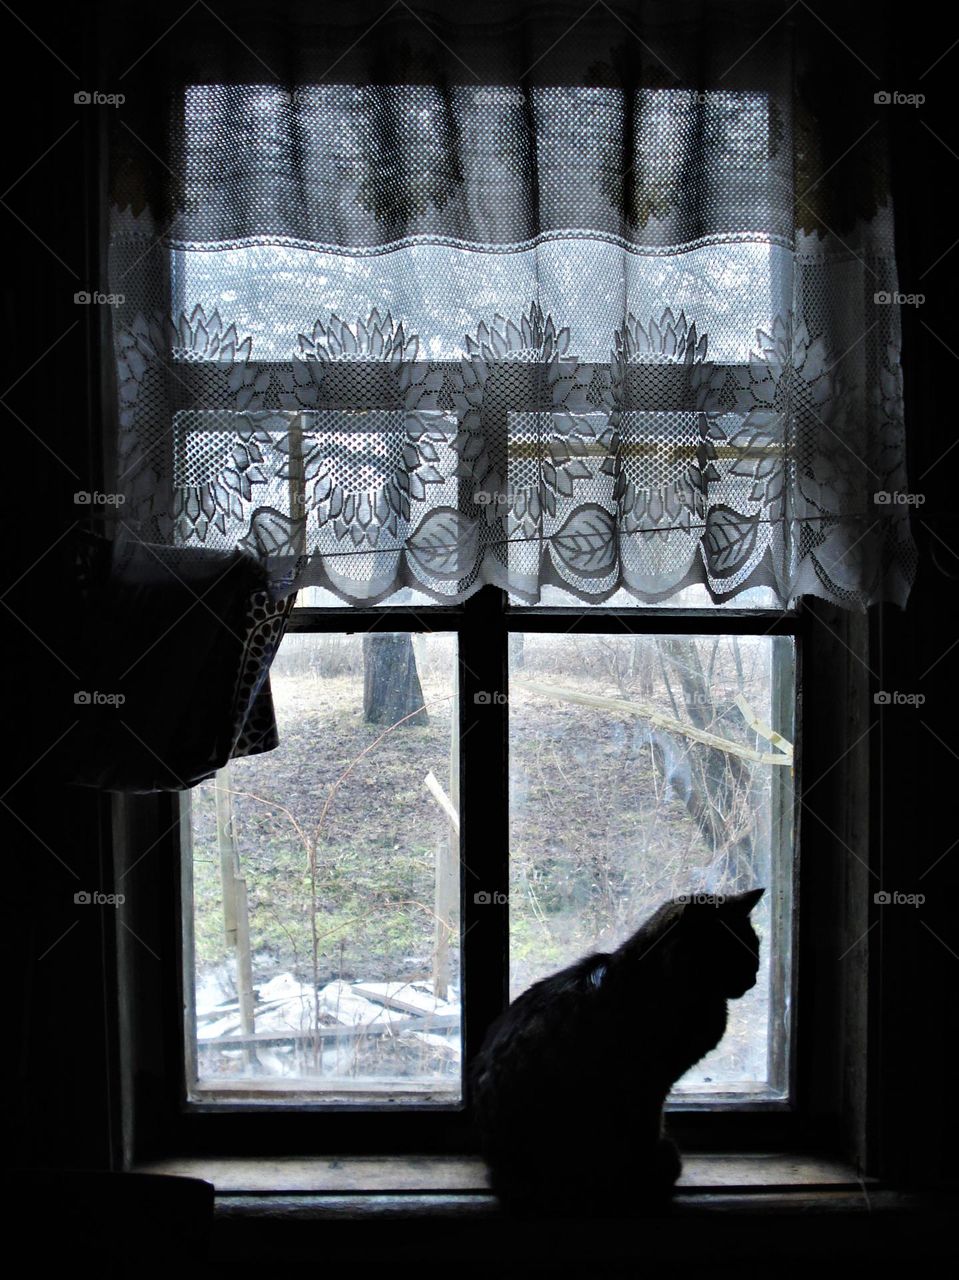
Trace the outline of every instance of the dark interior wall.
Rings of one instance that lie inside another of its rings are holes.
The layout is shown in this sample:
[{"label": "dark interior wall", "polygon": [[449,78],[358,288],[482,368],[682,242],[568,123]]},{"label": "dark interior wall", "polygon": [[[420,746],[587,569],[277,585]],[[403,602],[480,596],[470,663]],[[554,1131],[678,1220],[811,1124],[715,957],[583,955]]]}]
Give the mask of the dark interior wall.
[{"label": "dark interior wall", "polygon": [[75,292],[102,288],[91,264],[92,213],[97,202],[95,148],[98,108],[73,102],[75,93],[96,88],[94,4],[54,8],[18,5],[1,15],[6,107],[0,209],[7,263],[0,279],[3,321],[3,438],[12,463],[4,506],[8,543],[4,556],[5,717],[10,731],[4,787],[6,888],[3,894],[6,1052],[7,1159],[15,1164],[109,1166],[112,1139],[108,1062],[111,1035],[104,975],[112,948],[113,921],[102,908],[73,903],[75,892],[107,888],[101,839],[109,803],[95,793],[70,789],[55,780],[56,743],[84,710],[72,700],[80,685],[72,637],[78,604],[71,565],[74,531],[86,513],[73,494],[99,485],[91,439],[99,414],[95,353],[100,318],[95,307],[75,303]]},{"label": "dark interior wall", "polygon": [[880,918],[881,985],[874,1002],[880,1040],[881,1092],[878,1099],[885,1163],[906,1179],[954,1178],[948,1163],[957,1137],[955,1109],[944,1102],[953,1059],[948,1046],[954,1029],[959,960],[955,907],[959,892],[959,831],[955,808],[959,777],[959,515],[955,494],[959,449],[959,416],[954,389],[959,368],[959,336],[955,321],[959,281],[959,229],[955,193],[959,188],[959,133],[955,104],[959,65],[959,24],[953,11],[931,23],[895,5],[890,30],[890,58],[897,89],[926,95],[923,105],[893,110],[893,176],[901,291],[925,296],[922,305],[903,307],[903,367],[911,491],[924,497],[912,525],[920,556],[918,577],[907,611],[884,609],[876,645],[876,667],[885,689],[923,694],[926,702],[911,716],[878,716],[873,742],[873,770],[884,782],[875,789],[872,819],[876,832],[876,862],[885,888],[926,895],[921,909],[884,912]]},{"label": "dark interior wall", "polygon": [[[8,1161],[24,1164],[108,1167],[117,1149],[115,1078],[116,1031],[110,989],[115,919],[109,909],[73,903],[78,890],[110,891],[108,802],[94,793],[65,787],[51,777],[52,746],[77,718],[70,648],[77,605],[69,548],[78,515],[73,492],[98,486],[94,438],[101,418],[95,369],[100,316],[72,301],[75,291],[104,287],[95,276],[96,142],[101,108],[74,104],[77,90],[116,87],[97,83],[97,54],[109,62],[111,31],[96,31],[97,4],[23,11],[24,22],[0,11],[6,67],[18,87],[4,93],[10,124],[4,135],[1,214],[9,261],[2,276],[4,439],[14,458],[6,506],[5,614],[8,744],[13,748],[4,785],[7,876],[3,892],[5,963]],[[907,613],[887,609],[874,622],[874,665],[881,687],[926,694],[922,710],[877,715],[873,744],[873,842],[883,888],[927,893],[921,914],[879,913],[869,939],[880,955],[883,974],[870,1009],[881,1078],[871,1117],[881,1137],[884,1166],[891,1174],[918,1181],[942,1166],[956,1138],[952,1107],[939,1105],[954,1074],[945,1043],[953,1020],[959,961],[953,920],[959,850],[944,854],[959,832],[954,815],[959,746],[953,715],[959,662],[956,580],[959,551],[952,487],[959,446],[944,458],[959,429],[953,386],[959,341],[954,324],[959,229],[952,192],[959,178],[959,133],[951,98],[959,70],[959,46],[926,72],[957,34],[930,30],[903,8],[891,9],[889,55],[898,90],[927,95],[922,108],[890,108],[895,145],[893,178],[903,291],[925,293],[923,307],[904,309],[905,379],[912,487],[926,497],[915,522],[921,569]],[[829,21],[853,45],[857,21],[878,21],[874,5],[829,11]],[[157,34],[179,14],[160,6],[149,15]],[[919,1120],[930,1104],[937,1112],[932,1122]]]}]

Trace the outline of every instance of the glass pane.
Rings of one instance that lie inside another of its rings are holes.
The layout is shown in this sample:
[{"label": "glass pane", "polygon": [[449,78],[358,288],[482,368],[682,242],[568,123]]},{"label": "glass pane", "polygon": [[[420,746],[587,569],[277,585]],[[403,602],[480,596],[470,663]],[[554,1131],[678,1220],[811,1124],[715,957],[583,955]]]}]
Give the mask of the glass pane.
[{"label": "glass pane", "polygon": [[791,953],[793,640],[763,636],[588,636],[520,634],[510,638],[510,802],[511,808],[510,997],[589,952],[614,950],[663,902],[686,893],[728,894],[763,885],[767,891],[751,918],[761,940],[761,968],[755,988],[729,1004],[729,1026],[720,1044],[676,1085],[675,1096],[711,1095],[715,1100],[782,1095],[786,1089],[786,1032]]},{"label": "glass pane", "polygon": [[189,1075],[192,1099],[293,1099],[456,1103],[461,1095],[458,793],[455,635],[368,634],[288,634],[270,671],[281,744],[275,751],[237,760],[191,792],[190,844],[184,861],[193,886],[186,972],[194,972],[194,1008],[188,1011]]}]

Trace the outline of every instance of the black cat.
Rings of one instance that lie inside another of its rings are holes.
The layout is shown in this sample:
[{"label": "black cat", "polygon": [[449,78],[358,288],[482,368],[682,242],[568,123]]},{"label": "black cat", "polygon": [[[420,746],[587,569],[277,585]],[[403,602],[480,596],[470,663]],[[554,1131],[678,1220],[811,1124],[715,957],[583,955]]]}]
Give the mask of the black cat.
[{"label": "black cat", "polygon": [[678,1150],[663,1133],[663,1104],[673,1084],[720,1041],[726,1028],[728,999],[741,996],[755,984],[759,961],[759,941],[748,916],[765,891],[761,888],[719,900],[694,897],[666,902],[615,953],[591,955],[537,983],[517,998],[491,1028],[471,1073],[472,1098],[484,1156],[496,1195],[513,1207],[619,1211],[640,1199],[668,1196],[682,1168]]}]

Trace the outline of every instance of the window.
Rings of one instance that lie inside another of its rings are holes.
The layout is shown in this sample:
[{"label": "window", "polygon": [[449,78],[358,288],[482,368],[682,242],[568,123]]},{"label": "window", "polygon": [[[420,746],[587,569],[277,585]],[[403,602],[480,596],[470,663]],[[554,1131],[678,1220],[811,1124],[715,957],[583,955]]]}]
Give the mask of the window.
[{"label": "window", "polygon": [[763,941],[758,985],[732,1005],[724,1041],[675,1085],[676,1100],[736,1105],[757,1098],[784,1100],[788,1097],[792,844],[792,719],[794,652],[791,636],[708,634],[583,634],[565,629],[510,636],[510,994],[513,999],[531,982],[595,949],[613,949],[666,898],[696,894],[708,899],[764,885],[768,896],[755,917]]},{"label": "window", "polygon": [[[693,92],[704,68],[687,65],[673,87],[642,62],[620,74],[615,56],[505,91],[434,73],[434,63],[340,67],[331,84],[298,74],[295,94],[250,75],[187,85],[172,133],[178,224],[140,281],[160,320],[123,315],[121,385],[157,480],[136,514],[176,522],[179,545],[254,552],[275,585],[303,587],[272,672],[283,746],[237,761],[183,800],[177,882],[165,887],[184,913],[176,953],[182,987],[166,1002],[163,1034],[142,1052],[181,1143],[252,1150],[459,1149],[470,1140],[465,1070],[507,1000],[591,946],[614,947],[665,897],[763,886],[761,982],[733,1011],[724,1044],[677,1086],[671,1105],[701,1134],[728,1134],[834,1107],[836,1091],[810,1056],[810,1008],[820,1045],[832,1026],[820,1000],[847,952],[808,964],[814,934],[796,932],[800,897],[832,891],[837,869],[798,856],[800,730],[819,744],[854,680],[834,670],[818,606],[782,611],[777,601],[809,594],[850,603],[880,597],[862,522],[862,478],[846,474],[898,420],[892,310],[867,328],[868,296],[797,221],[789,73],[774,60],[736,69],[735,87]],[[143,245],[119,234],[116,266],[135,266]],[[822,803],[816,817],[843,842],[837,804]],[[880,368],[889,375],[863,414],[856,404]],[[810,674],[819,700],[798,710]],[[407,183],[394,190],[395,168],[409,159]]]},{"label": "window", "polygon": [[[186,934],[188,1096],[192,1102],[412,1108],[461,1106],[463,1070],[477,1041],[462,1036],[532,982],[596,947],[616,947],[662,900],[685,893],[726,894],[762,883],[768,891],[757,923],[764,943],[758,987],[734,1006],[724,1042],[676,1087],[677,1105],[742,1107],[754,1102],[789,1104],[793,953],[793,778],[795,619],[761,612],[738,615],[732,632],[721,609],[694,618],[665,609],[651,619],[628,612],[503,609],[500,601],[474,640],[508,679],[483,686],[457,644],[473,625],[469,607],[435,619],[418,609],[413,630],[393,630],[404,606],[382,609],[365,634],[343,632],[343,616],[301,605],[273,668],[282,746],[273,753],[237,761],[191,793],[184,862],[191,925]],[[485,796],[479,831],[460,830],[460,778]],[[508,812],[509,856],[497,843],[490,817]],[[492,728],[509,750],[489,755]]]},{"label": "window", "polygon": [[294,628],[282,644],[271,674],[282,742],[276,751],[235,761],[190,793],[184,868],[192,909],[186,962],[188,1078],[192,1100],[277,1098],[431,1104],[461,1102],[459,774],[455,633],[376,632],[366,636]]},{"label": "window", "polygon": [[[462,1107],[464,1071],[491,1017],[527,985],[594,946],[617,946],[663,899],[687,892],[722,894],[762,883],[763,977],[752,995],[735,1007],[724,1045],[678,1086],[677,1106],[789,1105],[793,1004],[795,619],[775,610],[775,593],[760,586],[738,597],[735,633],[699,586],[645,611],[623,590],[600,611],[552,584],[534,609],[488,588],[498,603],[446,610],[409,588],[372,611],[343,611],[332,592],[304,590],[272,672],[282,743],[279,751],[238,761],[192,793],[184,826],[186,1096],[196,1106],[437,1109]],[[238,422],[264,457],[283,455],[282,467],[246,467],[258,503],[295,516],[307,510],[317,476],[332,475],[344,493],[326,496],[361,548],[378,489],[389,503],[396,456],[408,446],[411,417],[432,448],[413,478],[427,486],[450,474],[459,420],[450,380],[460,354],[454,310],[436,311],[411,375],[439,388],[434,409],[399,409],[371,328],[333,359],[341,333],[297,338],[298,315],[285,313],[283,283],[313,272],[328,310],[350,321],[372,284],[349,258],[263,244],[212,254],[172,252],[171,271],[176,308],[191,323],[175,337],[182,377],[198,388],[229,337],[211,298],[253,339],[261,359],[241,371],[249,390],[247,411],[186,410],[174,417],[179,484],[199,484],[210,476]],[[680,493],[702,462],[704,419],[664,321],[663,332],[638,334],[619,395],[630,479],[638,493]],[[555,413],[543,408],[542,368],[522,349],[488,364],[487,401],[495,406],[506,493],[473,487],[442,496],[460,508],[510,500],[520,533],[508,549],[509,573],[522,580],[537,525],[529,514],[555,451]],[[711,286],[697,295],[700,329],[713,329],[711,376],[718,387],[749,363],[745,324],[729,322],[730,294],[772,320],[785,306],[778,257],[770,244],[742,245],[736,279],[719,279],[706,248],[689,254]],[[609,385],[608,323],[594,296],[579,303],[580,381]],[[584,462],[576,472],[577,502],[603,502],[606,413],[577,415]],[[367,715],[377,647],[393,652],[396,716]],[[291,350],[321,339],[327,347],[321,393]],[[459,792],[472,784],[484,794],[480,831],[460,822]],[[590,278],[589,245],[565,246],[562,272]],[[742,104],[751,132],[769,107],[761,94]],[[480,644],[498,674],[481,681],[469,649]],[[284,410],[260,406],[267,386],[287,388]],[[202,129],[208,86],[186,95]],[[645,552],[651,577],[668,562],[654,543]],[[184,536],[220,516],[199,508]],[[661,103],[665,130],[674,94],[649,91]],[[675,263],[664,296],[686,287]],[[734,483],[745,499],[753,482],[745,473]],[[198,164],[191,177],[202,189],[207,169]],[[692,332],[676,317],[680,344]]]}]

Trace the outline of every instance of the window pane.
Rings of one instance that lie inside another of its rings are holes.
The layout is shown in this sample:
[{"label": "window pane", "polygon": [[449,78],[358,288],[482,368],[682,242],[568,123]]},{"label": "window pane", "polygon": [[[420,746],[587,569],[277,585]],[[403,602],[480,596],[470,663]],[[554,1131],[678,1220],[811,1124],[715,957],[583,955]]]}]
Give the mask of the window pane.
[{"label": "window pane", "polygon": [[730,1002],[728,1030],[720,1045],[678,1083],[675,1093],[688,1101],[695,1094],[734,1101],[747,1096],[781,1096],[786,1090],[786,1016],[790,976],[790,897],[792,854],[793,641],[788,638],[757,636],[586,636],[524,634],[510,638],[510,802],[511,806],[510,997],[592,950],[614,950],[664,901],[686,893],[727,894],[765,885],[767,892],[751,917],[762,942],[758,983],[744,998]]},{"label": "window pane", "polygon": [[190,843],[185,862],[193,883],[190,940],[196,1009],[187,1012],[191,1098],[297,1098],[456,1103],[461,1093],[459,974],[459,840],[450,816],[457,814],[456,655],[454,635],[375,634],[290,634],[284,639],[270,674],[282,745],[272,752],[237,760],[191,792]]}]

